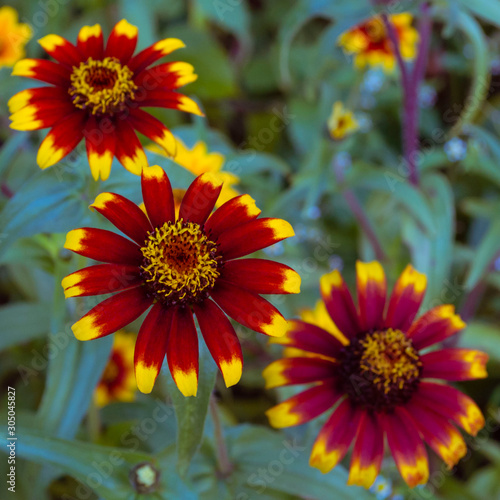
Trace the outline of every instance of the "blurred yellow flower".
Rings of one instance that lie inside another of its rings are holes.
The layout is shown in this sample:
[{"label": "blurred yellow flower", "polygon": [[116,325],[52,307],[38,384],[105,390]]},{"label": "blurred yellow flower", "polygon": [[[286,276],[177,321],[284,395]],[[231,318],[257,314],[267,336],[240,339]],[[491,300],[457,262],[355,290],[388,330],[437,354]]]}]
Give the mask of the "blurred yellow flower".
[{"label": "blurred yellow flower", "polygon": [[26,44],[32,36],[32,31],[30,25],[18,22],[18,14],[16,10],[9,6],[4,6],[0,8],[0,68],[6,66],[11,67],[19,60],[26,56],[24,48]]},{"label": "blurred yellow flower", "polygon": [[[197,176],[207,172],[213,173],[218,180],[224,183],[221,192],[216,204],[216,208],[240,194],[233,186],[239,183],[239,177],[231,173],[222,171],[225,159],[221,153],[207,151],[207,145],[201,141],[197,142],[192,149],[188,149],[184,143],[179,139],[175,138],[177,146],[176,156],[172,159],[178,164]],[[166,157],[164,150],[160,148],[155,144],[151,144],[147,149]],[[181,199],[183,194],[178,189],[177,197],[174,189],[174,198]]]},{"label": "blurred yellow flower", "polygon": [[109,359],[100,381],[97,386],[94,394],[96,405],[100,407],[104,406],[114,401],[129,402],[134,400],[137,387],[135,379],[134,368],[134,349],[136,340],[135,335],[122,331],[118,331],[114,337],[114,341],[112,351]]},{"label": "blurred yellow flower", "polygon": [[[354,55],[354,63],[357,68],[363,68],[367,66],[381,66],[387,73],[394,69],[396,60],[392,44],[381,17],[377,16],[372,18],[365,22],[342,34],[339,38],[339,45],[343,48],[345,53]],[[419,35],[417,30],[412,27],[413,17],[408,12],[389,16],[390,21],[394,27],[398,38],[401,54],[404,59],[409,60],[415,58]]]},{"label": "blurred yellow flower", "polygon": [[338,101],[333,104],[332,112],[328,120],[328,129],[330,134],[333,139],[339,140],[353,133],[359,129],[359,124],[351,111],[345,108],[342,102]]}]

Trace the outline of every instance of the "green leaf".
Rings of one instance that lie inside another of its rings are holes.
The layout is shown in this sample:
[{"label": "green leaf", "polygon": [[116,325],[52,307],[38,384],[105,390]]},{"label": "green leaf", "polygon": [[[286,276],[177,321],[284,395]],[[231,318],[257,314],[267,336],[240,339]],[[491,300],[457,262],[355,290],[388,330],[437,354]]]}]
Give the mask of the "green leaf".
[{"label": "green leaf", "polygon": [[497,0],[458,0],[458,3],[461,4],[464,9],[468,10],[482,19],[487,22],[495,25],[500,28],[500,2]]},{"label": "green leaf", "polygon": [[42,303],[21,302],[17,302],[0,307],[0,323],[4,332],[0,337],[0,350],[46,335],[50,327],[50,305]]},{"label": "green leaf", "polygon": [[185,397],[178,389],[168,370],[165,370],[165,379],[169,395],[172,400],[176,415],[177,425],[177,468],[181,477],[186,474],[192,459],[199,447],[203,436],[204,427],[208,409],[209,400],[215,384],[217,368],[209,352],[204,343],[200,341],[199,379],[197,397]]}]

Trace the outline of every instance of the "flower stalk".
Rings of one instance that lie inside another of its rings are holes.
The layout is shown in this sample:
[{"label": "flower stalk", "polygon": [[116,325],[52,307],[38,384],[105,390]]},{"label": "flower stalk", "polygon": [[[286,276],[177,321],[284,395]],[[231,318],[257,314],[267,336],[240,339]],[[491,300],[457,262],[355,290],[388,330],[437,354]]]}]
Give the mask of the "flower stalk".
[{"label": "flower stalk", "polygon": [[224,478],[229,476],[233,470],[233,465],[230,460],[225,440],[223,434],[215,395],[212,393],[210,397],[209,406],[210,413],[214,426],[214,434],[216,446],[216,453],[219,473]]}]

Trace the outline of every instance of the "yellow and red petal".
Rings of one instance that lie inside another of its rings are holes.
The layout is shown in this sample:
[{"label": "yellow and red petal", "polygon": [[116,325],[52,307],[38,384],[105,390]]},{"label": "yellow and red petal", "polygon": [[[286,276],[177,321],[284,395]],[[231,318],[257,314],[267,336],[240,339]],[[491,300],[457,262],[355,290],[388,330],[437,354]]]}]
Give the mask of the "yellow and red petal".
[{"label": "yellow and red petal", "polygon": [[85,117],[83,113],[77,111],[72,114],[67,116],[58,122],[49,132],[40,145],[37,155],[37,163],[41,169],[45,169],[53,165],[58,162],[70,153],[79,143],[83,137],[83,129]]},{"label": "yellow and red petal", "polygon": [[272,245],[294,235],[293,227],[286,220],[271,218],[264,218],[254,220],[225,231],[218,237],[219,249],[223,255],[225,260],[233,259],[247,255]]},{"label": "yellow and red petal", "polygon": [[33,105],[37,105],[40,107],[47,104],[51,105],[54,101],[63,102],[70,102],[69,95],[63,90],[57,87],[48,86],[46,87],[31,88],[19,92],[9,99],[8,104],[9,110],[11,113],[15,113],[27,106]]},{"label": "yellow and red petal", "polygon": [[101,264],[88,267],[75,272],[67,276],[63,279],[61,284],[64,289],[65,297],[90,296],[105,294],[127,289],[138,286],[142,283],[142,278],[140,272],[140,268],[136,266],[113,264]]},{"label": "yellow and red petal", "polygon": [[138,30],[136,26],[130,24],[125,19],[121,19],[114,27],[108,39],[104,55],[107,57],[116,57],[122,64],[126,64],[132,56],[136,47],[138,39]]},{"label": "yellow and red petal", "polygon": [[229,281],[250,291],[260,294],[281,294],[300,293],[301,278],[295,271],[288,266],[276,262],[263,259],[250,259],[233,260],[225,263],[221,276],[224,280]]},{"label": "yellow and red petal", "polygon": [[139,247],[131,241],[119,235],[109,231],[95,228],[81,228],[70,231],[66,237],[65,248],[86,257],[96,260],[109,263],[131,265],[141,265],[143,257]]},{"label": "yellow and red petal", "polygon": [[410,265],[408,265],[398,279],[393,289],[389,303],[385,321],[385,326],[388,328],[398,329],[406,332],[410,327],[419,309],[425,294],[427,283],[427,279],[425,275],[417,271]]},{"label": "yellow and red petal", "polygon": [[98,23],[92,26],[83,26],[80,30],[77,39],[77,46],[82,54],[82,60],[86,61],[90,56],[95,60],[99,60],[103,58],[104,50],[104,46],[103,35],[101,27]]},{"label": "yellow and red petal", "polygon": [[168,337],[167,348],[167,359],[171,374],[179,390],[185,396],[196,396],[198,384],[199,358],[197,333],[192,313],[190,307],[177,307],[174,311]]},{"label": "yellow and red petal", "polygon": [[348,338],[352,337],[360,331],[360,327],[357,312],[350,292],[341,274],[338,270],[334,270],[320,278],[320,289],[321,295],[330,316],[339,331]]},{"label": "yellow and red petal", "polygon": [[117,119],[116,124],[116,132],[115,155],[123,166],[132,173],[137,175],[141,175],[142,169],[149,165],[142,146],[136,134],[131,126],[124,120]]},{"label": "yellow and red petal", "polygon": [[417,429],[408,411],[401,407],[396,407],[393,413],[380,414],[380,419],[386,435],[388,444],[396,464],[401,475],[407,484],[412,488],[418,485],[424,484],[428,481],[429,475],[429,470],[427,454],[424,445]]},{"label": "yellow and red petal", "polygon": [[[194,67],[190,64],[186,62],[175,61],[158,65],[138,73],[134,80],[137,85],[145,89],[147,93],[144,102],[140,105],[147,106],[151,106],[150,101],[159,103],[154,106],[167,107],[176,107],[181,104],[179,98],[183,96],[172,91],[196,80],[197,76],[194,72]],[[173,104],[177,101],[177,105]]]},{"label": "yellow and red petal", "polygon": [[422,381],[419,385],[418,391],[413,396],[412,403],[431,410],[446,418],[454,421],[470,434],[475,435],[484,427],[485,419],[476,403],[468,396],[456,389],[447,385],[426,381]]},{"label": "yellow and red petal", "polygon": [[280,359],[275,361],[265,368],[262,374],[266,382],[265,389],[269,389],[283,386],[303,384],[318,382],[335,377],[335,365],[333,361],[312,357],[296,357]]},{"label": "yellow and red petal", "polygon": [[450,469],[467,453],[467,446],[460,432],[450,423],[448,419],[441,416],[430,410],[414,404],[410,402],[407,408],[412,416],[417,427],[423,438],[429,445],[444,461]]},{"label": "yellow and red petal", "polygon": [[378,420],[374,414],[365,411],[360,418],[356,440],[353,449],[350,465],[348,484],[362,486],[367,489],[371,487],[379,474],[384,454],[384,433]]},{"label": "yellow and red petal", "polygon": [[151,392],[161,367],[166,354],[168,338],[174,310],[173,308],[166,309],[161,304],[156,303],[146,317],[140,329],[135,346],[134,357],[135,376],[138,388],[143,393],[147,394]]},{"label": "yellow and red petal", "polygon": [[187,190],[182,200],[179,211],[179,219],[181,219],[203,225],[211,213],[219,196],[223,184],[217,176],[210,172],[206,172],[197,177],[191,184]]},{"label": "yellow and red petal", "polygon": [[139,74],[144,69],[163,57],[168,55],[177,49],[185,47],[185,45],[181,40],[174,38],[168,38],[159,41],[141,51],[133,57],[130,60],[127,65],[134,73]]},{"label": "yellow and red petal", "polygon": [[375,261],[368,263],[357,261],[356,266],[357,292],[360,326],[365,331],[375,330],[383,327],[383,320],[386,298],[387,285],[384,271],[380,263]]},{"label": "yellow and red petal", "polygon": [[148,233],[152,231],[152,227],[149,220],[140,208],[134,203],[119,194],[105,192],[98,195],[93,204],[89,207],[96,210],[105,217],[118,229],[141,246],[143,245],[148,236]]},{"label": "yellow and red petal", "polygon": [[23,131],[43,129],[54,126],[62,120],[74,113],[75,108],[68,99],[60,100],[47,100],[27,105],[15,112],[10,117],[11,123],[10,128]]},{"label": "yellow and red petal", "polygon": [[59,62],[71,66],[78,66],[82,59],[81,53],[79,51],[74,45],[64,38],[55,34],[50,34],[38,40],[38,42],[45,51],[52,57]]},{"label": "yellow and red petal", "polygon": [[133,128],[162,147],[168,155],[175,156],[176,148],[177,143],[173,135],[167,127],[161,122],[150,114],[140,109],[131,109],[128,119]]},{"label": "yellow and red petal", "polygon": [[243,357],[239,340],[230,322],[218,306],[212,300],[205,300],[203,303],[194,305],[194,312],[197,318],[199,326],[207,346],[211,354],[222,374],[227,388],[238,383],[242,375]]},{"label": "yellow and red petal", "polygon": [[321,383],[294,396],[288,399],[266,411],[271,427],[282,428],[299,425],[307,422],[317,417],[334,406],[339,399],[343,396],[335,387],[332,383]]},{"label": "yellow and red petal", "polygon": [[436,343],[440,342],[462,330],[466,325],[462,320],[459,315],[455,314],[455,309],[453,305],[441,305],[435,307],[427,312],[411,325],[407,333],[407,335],[412,341],[416,349],[420,350]]},{"label": "yellow and red petal", "polygon": [[480,351],[467,349],[441,349],[422,355],[420,359],[423,364],[422,378],[427,378],[442,379],[452,381],[460,381],[478,379],[487,377],[486,365],[489,357],[486,353]]},{"label": "yellow and red petal", "polygon": [[226,202],[211,215],[204,226],[205,232],[210,235],[211,239],[215,240],[224,232],[256,219],[260,215],[261,211],[256,205],[254,199],[247,194],[236,197]]},{"label": "yellow and red petal", "polygon": [[339,340],[327,331],[315,325],[299,320],[289,320],[287,326],[287,330],[285,335],[281,337],[271,339],[270,342],[302,350],[307,352],[325,356],[335,359],[338,355],[343,346]]},{"label": "yellow and red petal", "polygon": [[100,178],[104,181],[109,177],[115,150],[115,136],[114,131],[107,131],[106,126],[92,114],[87,120],[84,131],[87,155],[92,175],[96,181]]},{"label": "yellow and red petal", "polygon": [[77,339],[82,341],[91,340],[105,336],[117,331],[131,323],[147,310],[153,302],[153,297],[147,296],[143,287],[138,287],[118,293],[103,301],[92,309],[77,322],[72,327],[73,333]]},{"label": "yellow and red petal", "polygon": [[356,434],[361,416],[363,412],[355,407],[348,399],[344,399],[334,411],[322,428],[313,446],[309,462],[309,465],[318,469],[324,474],[328,472],[336,466],[343,458],[346,454]]},{"label": "yellow and red petal", "polygon": [[285,334],[287,326],[287,322],[275,307],[269,302],[258,295],[238,287],[232,284],[219,279],[211,292],[211,296],[227,315],[244,326],[258,332],[275,337],[279,337]]},{"label": "yellow and red petal", "polygon": [[55,62],[39,59],[31,59],[27,58],[17,62],[13,68],[12,75],[26,77],[42,81],[51,84],[66,88],[70,86],[70,79],[71,69],[67,66],[62,65]]},{"label": "yellow and red petal", "polygon": [[160,227],[166,222],[175,221],[175,205],[172,188],[168,177],[164,171],[160,166],[145,167],[142,172],[141,182],[143,198],[148,217],[154,227]]}]

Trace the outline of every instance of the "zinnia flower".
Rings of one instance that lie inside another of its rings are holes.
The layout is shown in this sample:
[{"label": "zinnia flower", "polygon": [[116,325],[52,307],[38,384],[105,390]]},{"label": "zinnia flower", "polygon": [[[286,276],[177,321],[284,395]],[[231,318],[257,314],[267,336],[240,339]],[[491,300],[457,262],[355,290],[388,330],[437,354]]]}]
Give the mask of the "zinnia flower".
[{"label": "zinnia flower", "polygon": [[195,314],[203,337],[228,386],[237,384],[242,374],[242,352],[237,336],[226,314],[246,327],[271,336],[284,335],[287,324],[279,311],[259,294],[299,293],[300,276],[287,266],[267,260],[239,258],[294,235],[291,225],[281,219],[258,218],[260,212],[251,196],[242,195],[232,199],[211,214],[223,186],[209,172],[196,178],[187,190],[180,207],[179,216],[175,216],[173,194],[168,177],[159,166],[145,167],[142,173],[142,190],[147,216],[136,204],[117,194],[102,192],[91,206],[111,222],[130,239],[106,230],[87,228],[76,229],[68,233],[65,248],[84,256],[107,263],[85,268],[66,277],[62,283],[66,297],[97,295],[119,291],[92,309],[71,328],[78,340],[91,340],[110,334],[124,327],[153,306],[141,326],[135,348],[135,371],[138,387],[144,394],[151,391],[166,353],[171,373],[180,391],[187,396],[196,394],[198,382],[198,338],[193,316]]},{"label": "zinnia flower", "polygon": [[137,387],[135,382],[134,369],[134,354],[135,336],[129,332],[119,331],[114,338],[111,354],[102,376],[96,388],[94,396],[97,405],[100,407],[104,406],[114,401],[129,402],[134,400]]},{"label": "zinnia flower", "polygon": [[203,115],[198,106],[192,99],[176,92],[178,88],[197,79],[191,64],[183,62],[170,62],[150,67],[155,62],[184,45],[182,41],[172,38],[163,39],[133,56],[138,38],[138,29],[124,20],[115,25],[105,47],[100,25],[84,26],[79,33],[76,46],[58,35],[47,35],[38,42],[57,62],[38,59],[23,59],[16,64],[12,74],[37,79],[50,85],[45,87],[33,88],[19,92],[9,100],[12,121],[11,128],[18,130],[33,130],[52,127],[38,150],[37,162],[42,170],[54,164],[70,153],[84,138],[93,179],[108,179],[114,155],[126,169],[138,175],[148,162],[135,130],[158,144],[170,154],[175,154],[175,141],[170,131],[157,119],[141,108],[146,107],[163,107]]},{"label": "zinnia flower", "polygon": [[451,467],[466,453],[466,444],[454,424],[474,435],[484,426],[484,417],[473,400],[453,387],[434,380],[460,381],[486,377],[487,354],[467,349],[426,349],[460,331],[465,325],[450,304],[435,307],[415,320],[426,289],[426,277],[408,266],[398,279],[386,308],[386,278],[379,262],[365,263],[357,262],[357,309],[340,273],[336,270],[322,277],[320,283],[322,297],[332,321],[323,328],[301,320],[291,320],[286,336],[272,341],[296,349],[292,357],[274,361],[264,372],[267,388],[299,384],[315,384],[266,412],[272,426],[279,428],[302,424],[335,407],[314,443],[309,464],[326,473],[338,464],[354,441],[348,482],[370,488],[379,473],[384,452],[385,437],[402,477],[411,487],[427,482],[429,473],[427,456],[424,441]]},{"label": "zinnia flower", "polygon": [[9,6],[4,6],[0,8],[0,68],[6,66],[13,66],[19,60],[25,56],[25,46],[32,36],[32,30],[28,24],[18,23],[18,14],[16,10]]},{"label": "zinnia flower", "polygon": [[[216,207],[220,206],[231,199],[239,195],[239,192],[233,186],[239,183],[239,177],[233,174],[222,170],[225,160],[224,156],[220,153],[216,152],[208,152],[207,148],[207,144],[202,141],[197,142],[190,150],[179,138],[175,137],[176,145],[176,153],[172,160],[187,170],[197,176],[207,172],[211,173],[220,181],[224,183],[219,197],[216,203]],[[153,144],[147,148],[158,154],[165,155],[164,151]]]},{"label": "zinnia flower", "polygon": [[333,104],[332,112],[328,120],[328,129],[330,134],[333,139],[338,140],[342,139],[358,130],[359,129],[359,125],[352,111],[345,108],[342,102],[338,101]]},{"label": "zinnia flower", "polygon": [[[376,16],[344,33],[339,38],[339,44],[347,54],[354,54],[354,63],[356,67],[361,68],[368,66],[380,66],[389,72],[394,69],[396,60],[392,44],[381,17]],[[408,13],[400,13],[388,17],[396,32],[402,57],[407,60],[413,59],[416,55],[416,48],[419,37],[418,31],[412,27],[413,16]]]}]

